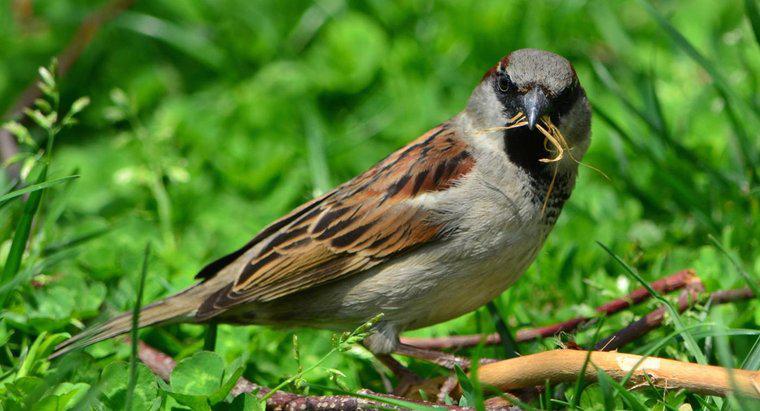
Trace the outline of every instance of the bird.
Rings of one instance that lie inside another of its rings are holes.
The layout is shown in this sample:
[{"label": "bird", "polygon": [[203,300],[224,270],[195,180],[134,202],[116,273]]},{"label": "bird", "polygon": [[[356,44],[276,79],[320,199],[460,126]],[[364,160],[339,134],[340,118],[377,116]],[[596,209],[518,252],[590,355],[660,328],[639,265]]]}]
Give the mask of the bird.
[{"label": "bird", "polygon": [[[497,297],[520,277],[537,256],[574,187],[580,162],[590,143],[591,109],[572,64],[559,54],[537,49],[518,49],[501,58],[479,81],[462,111],[391,154],[361,174],[297,208],[265,227],[242,247],[204,266],[195,277],[197,282],[185,290],[141,308],[138,327],[176,323],[224,323],[351,330],[382,313],[363,343],[376,356],[389,355],[399,347],[399,333],[450,320],[476,309]],[[125,313],[86,330],[58,345],[52,357],[131,331],[132,313]]]}]

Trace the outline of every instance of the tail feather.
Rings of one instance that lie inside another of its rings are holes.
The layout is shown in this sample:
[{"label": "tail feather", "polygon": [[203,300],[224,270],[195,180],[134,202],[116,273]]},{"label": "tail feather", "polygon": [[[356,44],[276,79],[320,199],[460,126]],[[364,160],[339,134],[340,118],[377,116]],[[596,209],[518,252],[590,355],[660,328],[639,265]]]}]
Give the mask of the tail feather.
[{"label": "tail feather", "polygon": [[[189,292],[192,288],[179,294],[167,298],[144,307],[140,312],[138,328],[154,325],[186,321],[192,321],[192,315],[197,307],[197,300],[192,299]],[[49,357],[52,359],[81,348],[129,332],[132,328],[132,312],[125,312],[105,322],[88,329],[56,346],[56,351]]]}]

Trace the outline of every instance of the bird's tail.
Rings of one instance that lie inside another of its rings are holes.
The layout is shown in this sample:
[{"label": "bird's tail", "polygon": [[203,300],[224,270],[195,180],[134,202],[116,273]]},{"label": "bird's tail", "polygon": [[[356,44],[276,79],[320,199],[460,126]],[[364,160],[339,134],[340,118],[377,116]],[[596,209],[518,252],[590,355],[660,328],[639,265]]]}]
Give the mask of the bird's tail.
[{"label": "bird's tail", "polygon": [[[144,307],[140,310],[138,328],[159,324],[165,324],[179,322],[192,322],[198,304],[197,295],[200,287],[194,286],[182,292]],[[107,321],[90,328],[56,346],[55,352],[51,354],[50,359],[63,355],[71,351],[129,332],[132,328],[133,312],[125,312]]]}]

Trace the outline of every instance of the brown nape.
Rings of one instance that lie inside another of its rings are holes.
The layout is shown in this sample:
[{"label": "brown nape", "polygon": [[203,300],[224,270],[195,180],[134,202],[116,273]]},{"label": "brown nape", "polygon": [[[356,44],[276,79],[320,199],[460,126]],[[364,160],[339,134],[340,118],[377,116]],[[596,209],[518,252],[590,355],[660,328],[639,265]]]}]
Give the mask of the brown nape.
[{"label": "brown nape", "polygon": [[509,62],[509,55],[508,55],[506,56],[505,56],[498,62],[487,71],[484,74],[481,79],[481,81],[482,81],[489,77],[493,74],[498,71],[499,67],[500,67],[504,68],[508,66]]}]

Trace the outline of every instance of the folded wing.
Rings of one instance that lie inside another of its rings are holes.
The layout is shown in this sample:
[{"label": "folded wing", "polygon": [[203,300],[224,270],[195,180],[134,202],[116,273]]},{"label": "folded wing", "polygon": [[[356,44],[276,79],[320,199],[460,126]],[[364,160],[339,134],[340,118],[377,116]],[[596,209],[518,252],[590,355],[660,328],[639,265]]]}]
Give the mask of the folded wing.
[{"label": "folded wing", "polygon": [[454,131],[445,124],[430,131],[405,147],[392,154],[369,170],[332,191],[300,207],[265,229],[243,248],[207,266],[197,277],[207,280],[224,267],[242,256],[252,247],[261,245],[260,249],[252,259],[243,266],[234,281],[208,297],[197,312],[196,317],[200,320],[210,318],[236,305],[247,302],[272,300],[364,271],[385,261],[389,258],[443,238],[445,229],[434,221],[427,210],[413,200],[422,194],[446,189],[469,172],[474,164],[465,142],[458,138]]}]

